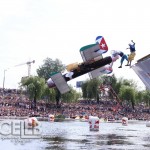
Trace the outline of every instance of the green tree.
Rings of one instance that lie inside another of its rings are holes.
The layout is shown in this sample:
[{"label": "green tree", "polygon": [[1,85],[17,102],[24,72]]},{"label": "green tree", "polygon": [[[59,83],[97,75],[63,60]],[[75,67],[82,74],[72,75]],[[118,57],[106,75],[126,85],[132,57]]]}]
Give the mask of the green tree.
[{"label": "green tree", "polygon": [[87,87],[88,97],[90,99],[95,99],[96,101],[97,97],[98,87],[100,83],[99,79],[97,78],[91,80],[90,81]]},{"label": "green tree", "polygon": [[[43,78],[47,81],[50,77],[51,74],[55,72],[63,72],[65,69],[65,67],[59,59],[52,60],[51,58],[47,58],[44,60],[44,64],[40,66],[37,70],[37,72],[38,76]],[[56,98],[56,103],[57,107],[59,104],[59,100],[60,102],[61,95],[57,88],[55,88],[55,93],[56,95],[55,100]]]},{"label": "green tree", "polygon": [[145,90],[143,93],[143,100],[145,101],[146,105],[150,107],[150,90]]},{"label": "green tree", "polygon": [[21,81],[21,86],[26,88],[27,90],[28,96],[29,94],[29,99],[33,99],[34,105],[35,106],[31,107],[35,109],[36,107],[36,101],[41,98],[42,95],[44,91],[45,81],[45,79],[43,78],[37,77],[39,76],[35,76],[33,77],[23,78]]},{"label": "green tree", "polygon": [[[112,78],[112,84],[111,85],[116,94],[119,95],[121,87],[123,86],[127,86],[133,88],[136,93],[137,89],[137,84],[133,81],[135,80],[130,80],[122,78],[124,77],[117,78],[113,75]],[[119,97],[122,99],[122,98],[125,99],[123,97]],[[134,102],[135,104],[136,100],[136,98]]]},{"label": "green tree", "polygon": [[84,82],[83,83],[81,87],[82,91],[83,95],[82,93],[83,98],[85,98],[85,100],[88,96],[86,95],[88,95],[87,91],[87,87],[89,82],[89,80],[87,80]]},{"label": "green tree", "polygon": [[45,84],[45,89],[43,95],[42,95],[45,99],[46,97],[47,102],[54,102],[56,97],[56,92],[54,88],[50,88],[46,85]]},{"label": "green tree", "polygon": [[97,78],[94,79],[85,81],[82,86],[83,98],[92,99],[97,99],[98,97],[97,98],[98,92],[98,87],[100,84],[100,80]]},{"label": "green tree", "polygon": [[135,89],[136,91],[137,85],[134,81],[134,80],[125,79],[122,77],[121,77],[117,79],[114,74],[112,77],[112,82],[111,86],[112,86],[116,93],[117,94],[119,94],[121,86],[126,85],[124,86],[129,86]]},{"label": "green tree", "polygon": [[63,101],[68,103],[69,102],[75,102],[81,97],[81,93],[79,93],[70,86],[69,86],[71,90],[69,91],[71,92],[68,92],[62,95],[62,97],[61,97]]},{"label": "green tree", "polygon": [[136,102],[137,104],[142,102],[143,100],[143,92],[145,91],[137,91],[135,92],[135,96]]},{"label": "green tree", "polygon": [[135,101],[135,92],[134,88],[129,86],[124,85],[122,86],[121,86],[119,95],[122,99],[126,100],[131,104],[133,109],[134,109]]},{"label": "green tree", "polygon": [[44,64],[40,66],[37,70],[37,72],[38,76],[44,78],[46,80],[48,80],[49,79],[51,74],[55,72],[63,72],[65,69],[65,67],[59,59],[52,60],[51,58],[47,58],[44,60]]},{"label": "green tree", "polygon": [[118,78],[116,82],[115,84],[114,82],[114,87],[113,87],[117,95],[119,94],[121,86],[123,85],[123,78]]}]

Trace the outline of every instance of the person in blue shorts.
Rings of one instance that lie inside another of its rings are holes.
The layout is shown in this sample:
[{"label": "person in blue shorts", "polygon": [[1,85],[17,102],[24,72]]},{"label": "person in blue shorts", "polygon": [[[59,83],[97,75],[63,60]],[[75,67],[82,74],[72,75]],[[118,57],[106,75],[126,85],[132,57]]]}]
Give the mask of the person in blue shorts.
[{"label": "person in blue shorts", "polygon": [[119,55],[121,57],[120,66],[117,68],[122,68],[122,67],[124,60],[127,60],[128,62],[128,58],[126,54],[125,54],[121,51],[114,50],[113,52],[113,56]]}]

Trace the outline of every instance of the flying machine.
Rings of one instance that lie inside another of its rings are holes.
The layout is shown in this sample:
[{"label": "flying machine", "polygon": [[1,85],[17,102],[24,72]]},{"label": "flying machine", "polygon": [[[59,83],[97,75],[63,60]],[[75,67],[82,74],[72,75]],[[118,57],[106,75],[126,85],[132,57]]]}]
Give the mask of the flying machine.
[{"label": "flying machine", "polygon": [[108,74],[112,73],[113,70],[112,67],[113,62],[117,60],[120,57],[117,55],[108,56],[104,58],[103,58],[102,54],[106,53],[108,51],[108,47],[103,36],[99,36],[97,37],[96,38],[96,43],[84,46],[80,48],[80,53],[83,60],[83,62],[79,63],[73,63],[66,66],[67,73],[66,73],[62,75],[61,73],[57,72],[54,73],[49,76],[51,77],[47,80],[47,84],[49,88],[57,87],[61,94],[63,94],[69,91],[70,91],[70,89],[67,83],[67,81],[69,81],[80,76],[85,74],[88,73],[91,79],[95,78],[104,74]]}]

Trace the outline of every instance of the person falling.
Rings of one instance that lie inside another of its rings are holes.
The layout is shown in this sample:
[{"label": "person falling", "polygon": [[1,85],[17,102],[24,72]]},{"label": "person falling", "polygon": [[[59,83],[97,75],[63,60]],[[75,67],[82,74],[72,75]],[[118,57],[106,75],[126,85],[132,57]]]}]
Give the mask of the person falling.
[{"label": "person falling", "polygon": [[127,55],[122,52],[123,51],[118,51],[118,55],[121,57],[120,66],[117,68],[122,68],[122,67],[124,60],[127,60],[128,62],[128,58]]},{"label": "person falling", "polygon": [[[124,60],[127,60],[128,62],[128,58],[127,55],[122,52],[123,51],[114,50],[112,55],[115,56],[117,56],[117,55],[121,57],[120,66],[117,68],[122,68],[122,67]],[[118,58],[119,58],[120,57],[118,57]]]}]

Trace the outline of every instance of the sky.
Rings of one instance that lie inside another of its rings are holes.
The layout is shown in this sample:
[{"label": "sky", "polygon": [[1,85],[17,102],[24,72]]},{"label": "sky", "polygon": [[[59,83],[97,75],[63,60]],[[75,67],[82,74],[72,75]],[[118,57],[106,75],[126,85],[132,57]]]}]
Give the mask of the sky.
[{"label": "sky", "polygon": [[[103,36],[108,46],[109,50],[103,57],[109,56],[111,50],[120,50],[129,55],[129,50],[125,50],[132,39],[136,44],[136,56],[133,64],[142,57],[149,54],[150,48],[149,40],[150,30],[150,17],[149,0],[75,0],[0,0],[0,78],[0,87],[3,87],[3,81],[5,88],[18,88],[18,84],[23,76],[28,76],[28,67],[26,63],[29,61],[35,60],[35,64],[31,64],[31,75],[36,75],[36,71],[43,63],[44,59],[51,58],[54,60],[57,58],[61,60],[63,64],[69,65],[68,64],[76,62],[83,62],[79,52],[80,48],[86,45],[95,43],[95,38],[98,36]],[[123,68],[119,70],[120,60],[118,60],[114,63],[113,70],[117,78],[122,77],[126,79],[134,79],[142,89],[143,84],[131,68],[124,66],[127,62],[124,62]],[[68,82],[74,86],[75,86],[76,81],[84,80],[88,78],[87,74]],[[5,73],[5,83],[4,80],[4,71]],[[13,67],[17,65],[20,66]]]}]

